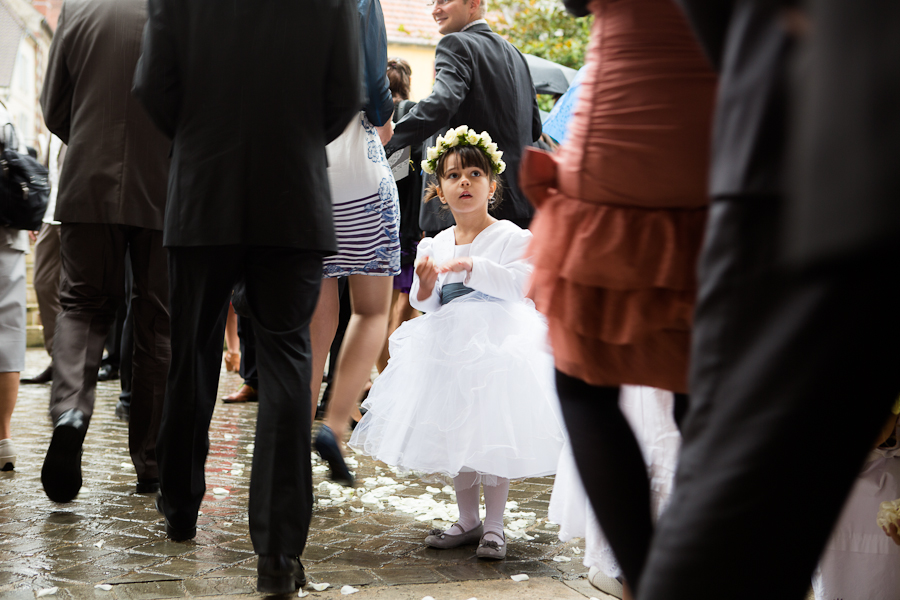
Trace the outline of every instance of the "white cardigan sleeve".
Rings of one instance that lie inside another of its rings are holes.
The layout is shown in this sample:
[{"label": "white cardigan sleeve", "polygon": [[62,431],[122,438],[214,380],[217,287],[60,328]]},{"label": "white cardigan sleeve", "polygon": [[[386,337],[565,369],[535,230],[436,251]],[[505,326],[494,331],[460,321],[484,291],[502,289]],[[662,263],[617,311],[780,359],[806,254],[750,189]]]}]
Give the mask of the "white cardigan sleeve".
[{"label": "white cardigan sleeve", "polygon": [[496,260],[481,256],[472,256],[473,269],[467,278],[465,284],[469,287],[493,297],[511,301],[521,300],[525,294],[525,288],[532,272],[532,265],[523,257],[532,238],[530,230],[518,230],[511,235],[503,246]]},{"label": "white cardigan sleeve", "polygon": [[[410,305],[414,308],[423,312],[433,312],[441,308],[440,283],[436,282],[431,296],[424,301],[417,301],[420,284],[419,277],[415,274],[413,280],[409,295]],[[434,257],[433,250],[434,239],[425,237],[419,242],[417,250],[416,264],[428,257]]]}]

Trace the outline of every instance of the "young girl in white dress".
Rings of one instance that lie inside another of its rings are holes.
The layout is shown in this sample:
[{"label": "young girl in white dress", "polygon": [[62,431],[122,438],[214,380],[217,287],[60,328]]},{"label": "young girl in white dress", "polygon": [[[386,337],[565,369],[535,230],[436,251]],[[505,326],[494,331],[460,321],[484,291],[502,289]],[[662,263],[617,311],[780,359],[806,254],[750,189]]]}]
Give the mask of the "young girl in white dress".
[{"label": "young girl in white dress", "polygon": [[[459,521],[446,530],[433,529],[424,542],[430,546],[443,549],[478,543],[477,557],[500,559],[507,556],[503,520],[510,480],[554,474],[565,435],[555,396],[552,359],[546,341],[546,324],[523,293],[532,268],[524,256],[532,234],[510,222],[494,219],[488,211],[499,194],[497,176],[504,168],[501,155],[486,133],[478,134],[462,126],[438,139],[436,147],[429,149],[423,169],[436,174],[439,183],[432,193],[451,211],[457,224],[432,238],[424,238],[418,246],[415,275],[410,294],[411,305],[427,314],[402,324],[389,339],[391,360],[374,384],[363,407],[368,410],[351,437],[350,446],[381,461],[407,471],[452,477],[459,510]],[[479,520],[480,485],[484,490],[486,517],[484,523]]]}]

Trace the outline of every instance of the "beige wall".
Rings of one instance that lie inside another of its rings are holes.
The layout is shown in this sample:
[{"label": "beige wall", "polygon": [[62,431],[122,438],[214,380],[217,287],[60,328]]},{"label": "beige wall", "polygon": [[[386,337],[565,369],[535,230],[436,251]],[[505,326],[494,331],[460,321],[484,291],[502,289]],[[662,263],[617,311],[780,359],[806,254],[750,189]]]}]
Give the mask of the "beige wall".
[{"label": "beige wall", "polygon": [[434,47],[428,46],[404,44],[388,43],[388,58],[401,57],[410,64],[412,70],[410,99],[416,101],[423,99],[430,94],[433,85],[434,75]]}]

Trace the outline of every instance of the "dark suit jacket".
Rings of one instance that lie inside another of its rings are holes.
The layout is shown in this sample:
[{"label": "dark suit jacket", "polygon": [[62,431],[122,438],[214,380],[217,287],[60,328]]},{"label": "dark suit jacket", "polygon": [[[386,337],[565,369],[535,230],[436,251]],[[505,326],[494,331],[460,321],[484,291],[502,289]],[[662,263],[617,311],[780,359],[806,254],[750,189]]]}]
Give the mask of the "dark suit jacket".
[{"label": "dark suit jacket", "polygon": [[161,130],[173,140],[164,240],[166,246],[190,246],[236,244],[286,247],[325,252],[337,250],[326,166],[325,145],[338,136],[362,106],[359,33],[360,23],[356,3],[349,0],[307,0],[303,2],[260,2],[256,0],[234,0],[228,3],[175,0],[148,0],[150,17],[144,32],[143,51],[134,79],[134,91]]},{"label": "dark suit jacket", "polygon": [[719,74],[710,175],[710,194],[712,198],[768,195],[784,194],[784,164],[786,139],[787,87],[787,67],[792,41],[779,22],[777,10],[768,0],[678,0],[688,17],[707,55]]},{"label": "dark suit jacket", "polygon": [[146,113],[130,93],[133,72],[140,53],[141,33],[147,19],[146,0],[65,0],[50,50],[49,63],[41,96],[41,103],[47,127],[68,145],[66,168],[61,172],[55,218],[63,223],[99,223],[122,224],[161,230],[165,211],[169,142],[153,125]]},{"label": "dark suit jacket", "polygon": [[[860,1],[854,0],[814,0],[806,3],[815,27],[801,64],[804,68],[797,83],[799,93],[793,103],[796,120],[794,185],[788,208],[789,219],[786,233],[792,258],[806,262],[842,259],[867,251],[875,251],[900,239],[900,47],[900,3],[895,0]],[[898,273],[884,273],[895,279]]]},{"label": "dark suit jacket", "polygon": [[418,104],[396,125],[394,135],[386,149],[388,155],[406,146],[418,144],[445,127],[456,127],[464,124],[478,132],[487,130],[502,152],[507,169],[503,176],[503,200],[496,215],[500,218],[530,218],[534,210],[519,188],[517,172],[523,149],[541,136],[541,123],[533,83],[525,59],[517,49],[484,24],[476,24],[465,31],[445,35],[437,45],[435,62],[436,76],[432,93]]}]

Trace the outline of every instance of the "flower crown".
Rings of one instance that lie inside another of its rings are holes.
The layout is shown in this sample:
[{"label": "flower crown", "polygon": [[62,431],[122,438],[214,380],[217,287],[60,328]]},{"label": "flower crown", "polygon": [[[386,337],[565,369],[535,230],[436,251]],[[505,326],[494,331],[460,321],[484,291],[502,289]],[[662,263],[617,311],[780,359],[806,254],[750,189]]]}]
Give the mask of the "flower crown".
[{"label": "flower crown", "polygon": [[434,174],[437,162],[449,149],[458,146],[475,146],[487,155],[491,162],[494,173],[499,174],[504,172],[506,165],[502,158],[503,152],[498,150],[497,144],[492,141],[490,135],[485,131],[479,134],[464,125],[462,125],[454,129],[450,129],[444,136],[439,136],[436,141],[436,145],[427,149],[426,159],[421,162],[422,170],[428,174]]}]

